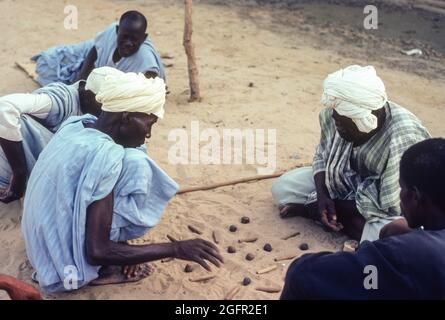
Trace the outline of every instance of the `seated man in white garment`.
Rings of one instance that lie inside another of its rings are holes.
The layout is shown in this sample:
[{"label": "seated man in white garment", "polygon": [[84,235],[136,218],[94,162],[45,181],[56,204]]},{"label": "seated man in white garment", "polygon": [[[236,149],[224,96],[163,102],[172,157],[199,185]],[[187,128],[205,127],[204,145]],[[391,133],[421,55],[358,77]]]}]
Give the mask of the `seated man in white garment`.
[{"label": "seated man in white garment", "polygon": [[[72,85],[67,85],[63,83],[52,83],[31,93],[19,93],[7,95],[0,98],[0,201],[7,203],[21,198],[25,192],[26,181],[37,158],[43,148],[62,123],[71,116],[81,115],[88,113],[98,116],[101,111],[100,104],[96,101],[94,92],[85,89],[86,81],[79,81]],[[100,82],[106,75],[121,72],[113,68],[104,67],[95,70],[94,77],[96,82]]]},{"label": "seated man in white garment", "polygon": [[147,21],[144,15],[137,11],[128,11],[121,16],[119,23],[113,22],[107,29],[97,34],[96,38],[72,45],[62,45],[51,48],[31,58],[37,62],[36,69],[38,76],[37,80],[42,86],[54,82],[61,82],[69,84],[81,79],[86,79],[93,69],[105,66],[113,67],[124,72],[142,72],[148,77],[154,77],[158,76],[166,80],[165,70],[160,56],[147,34]]},{"label": "seated man in white garment", "polygon": [[[276,181],[272,188],[273,197],[279,208],[281,217],[300,216],[309,217],[320,222],[329,230],[338,231],[342,230],[350,237],[357,240],[378,240],[381,227],[400,217],[398,174],[401,156],[406,149],[415,143],[430,137],[429,133],[412,113],[392,102],[388,101],[384,84],[372,66],[362,67],[354,65],[330,74],[323,83],[322,105],[328,107],[320,112],[321,139],[316,151],[312,167],[297,169],[285,174]],[[402,218],[399,223],[405,223]]]},{"label": "seated man in white garment", "polygon": [[[145,245],[130,245],[121,242],[140,237],[159,222],[160,217],[168,202],[177,193],[178,185],[148,157],[146,153],[138,149],[151,134],[151,128],[158,118],[163,118],[166,88],[161,78],[147,79],[143,74],[127,73],[107,76],[99,87],[96,98],[102,105],[103,112],[98,118],[88,115],[67,119],[40,155],[30,177],[24,203],[22,230],[29,260],[35,270],[34,278],[45,292],[57,292],[71,290],[90,284],[100,285],[141,280],[152,272],[147,262],[169,257],[194,261],[211,270],[206,260],[218,267],[223,260],[214,244],[200,239]],[[64,280],[67,273],[76,275],[76,281],[67,285]]]}]

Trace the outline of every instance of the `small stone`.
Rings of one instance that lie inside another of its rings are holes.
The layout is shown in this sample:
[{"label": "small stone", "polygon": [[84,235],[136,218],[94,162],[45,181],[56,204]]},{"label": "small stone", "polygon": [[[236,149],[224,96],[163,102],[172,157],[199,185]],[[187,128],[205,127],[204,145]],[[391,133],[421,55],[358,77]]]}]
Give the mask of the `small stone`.
[{"label": "small stone", "polygon": [[300,250],[303,250],[304,251],[309,249],[309,247],[307,243],[303,243],[299,246]]},{"label": "small stone", "polygon": [[192,265],[188,264],[187,264],[184,269],[184,272],[189,273],[193,271],[193,269]]},{"label": "small stone", "polygon": [[243,216],[241,219],[241,223],[244,224],[248,224],[250,222],[250,218],[246,216]]},{"label": "small stone", "polygon": [[250,82],[249,85],[249,87],[252,87],[250,88],[254,87],[254,83],[252,82]]},{"label": "small stone", "polygon": [[245,258],[246,258],[246,260],[250,261],[254,259],[255,258],[254,254],[250,253],[248,253]]},{"label": "small stone", "polygon": [[227,250],[228,253],[236,253],[236,249],[232,246],[229,246]]},{"label": "small stone", "polygon": [[272,246],[268,243],[264,245],[263,250],[267,252],[271,252],[272,250]]},{"label": "small stone", "polygon": [[249,285],[251,283],[251,279],[247,277],[246,276],[243,280],[242,284],[245,286]]},{"label": "small stone", "polygon": [[230,225],[229,230],[231,232],[236,232],[237,231],[237,227],[234,225]]}]

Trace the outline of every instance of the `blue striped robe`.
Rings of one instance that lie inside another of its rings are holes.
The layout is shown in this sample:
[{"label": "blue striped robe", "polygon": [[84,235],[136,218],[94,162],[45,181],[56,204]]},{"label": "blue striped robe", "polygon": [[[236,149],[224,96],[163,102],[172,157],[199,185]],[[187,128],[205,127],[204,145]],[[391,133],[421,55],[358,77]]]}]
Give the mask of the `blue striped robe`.
[{"label": "blue striped robe", "polygon": [[115,143],[108,135],[91,128],[84,128],[82,121],[94,122],[96,118],[90,115],[79,117],[73,117],[65,122],[41,154],[31,174],[25,199],[22,227],[28,258],[37,273],[37,279],[42,289],[48,292],[56,292],[65,291],[74,288],[64,286],[68,270],[76,269],[77,287],[82,287],[98,277],[99,267],[88,264],[85,252],[85,230],[87,210],[88,206],[114,192],[113,220],[110,239],[114,241],[122,241],[140,237],[159,222],[160,217],[168,202],[177,193],[178,185],[142,151],[137,149],[126,149]]}]

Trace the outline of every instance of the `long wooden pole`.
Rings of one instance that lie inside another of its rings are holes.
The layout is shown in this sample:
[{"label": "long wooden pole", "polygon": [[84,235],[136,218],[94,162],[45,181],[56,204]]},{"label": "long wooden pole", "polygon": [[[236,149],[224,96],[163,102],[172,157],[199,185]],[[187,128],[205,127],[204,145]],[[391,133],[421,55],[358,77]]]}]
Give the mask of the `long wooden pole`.
[{"label": "long wooden pole", "polygon": [[[285,170],[280,172],[268,175],[260,175],[249,177],[232,180],[224,182],[216,183],[203,186],[187,187],[179,190],[176,194],[181,194],[198,191],[214,189],[221,187],[233,185],[255,181],[267,179],[276,178],[290,170]],[[294,167],[290,169],[291,170],[296,168],[307,167],[312,165],[308,163],[306,164],[301,164]]]},{"label": "long wooden pole", "polygon": [[190,91],[190,95],[189,102],[197,101],[201,100],[199,83],[198,76],[198,71],[196,63],[194,48],[192,41],[193,26],[192,23],[192,0],[184,0],[185,6],[185,22],[183,43],[187,57]]}]

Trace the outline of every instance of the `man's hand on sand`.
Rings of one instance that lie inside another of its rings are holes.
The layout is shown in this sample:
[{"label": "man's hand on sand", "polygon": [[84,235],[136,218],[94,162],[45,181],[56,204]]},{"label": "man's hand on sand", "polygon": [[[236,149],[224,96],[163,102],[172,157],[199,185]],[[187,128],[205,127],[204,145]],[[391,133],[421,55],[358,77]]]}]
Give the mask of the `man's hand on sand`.
[{"label": "man's hand on sand", "polygon": [[218,267],[224,262],[222,257],[219,253],[218,248],[213,244],[207,241],[200,239],[195,239],[193,240],[179,241],[172,244],[175,246],[175,258],[186,260],[193,261],[199,264],[208,271],[212,271],[210,267],[205,260],[206,260]]},{"label": "man's hand on sand", "polygon": [[337,232],[343,229],[342,223],[337,222],[337,217],[336,212],[335,203],[330,197],[326,196],[318,196],[318,208],[320,216],[320,220],[324,226],[333,231]]}]

